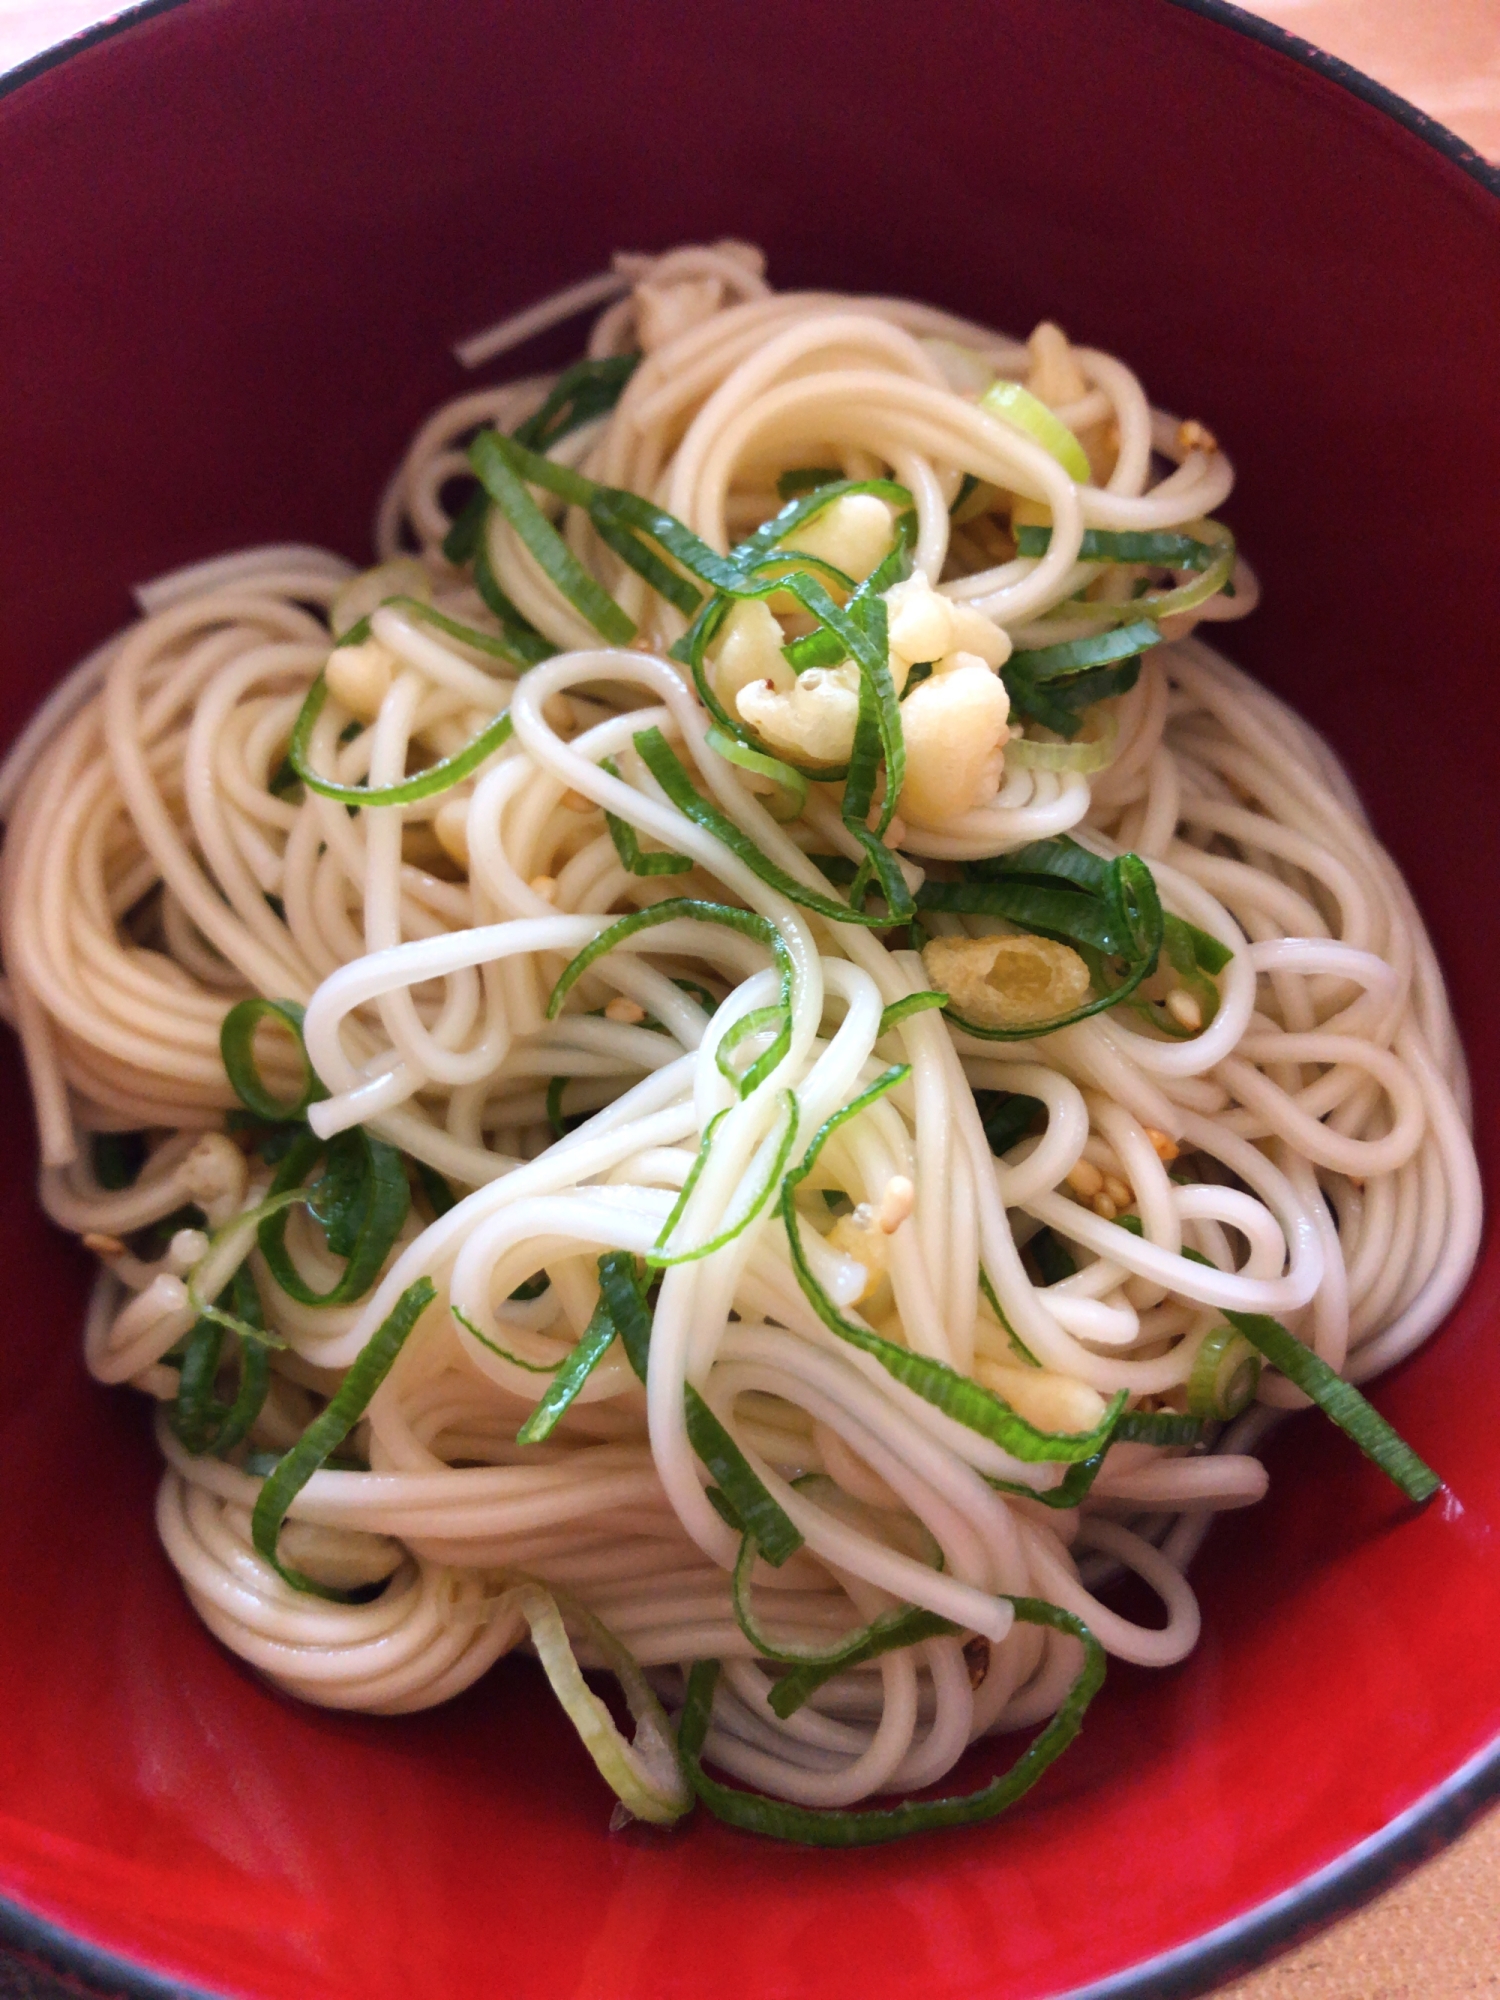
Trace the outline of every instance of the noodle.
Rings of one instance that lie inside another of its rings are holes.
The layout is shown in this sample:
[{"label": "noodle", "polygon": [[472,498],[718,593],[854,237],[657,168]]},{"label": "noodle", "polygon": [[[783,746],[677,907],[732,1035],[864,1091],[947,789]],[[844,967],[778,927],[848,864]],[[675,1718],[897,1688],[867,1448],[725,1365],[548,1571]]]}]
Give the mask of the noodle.
[{"label": "noodle", "polygon": [[[470,366],[602,304],[580,368],[462,395],[423,425],[378,509],[376,571],[290,544],[210,561],[143,587],[140,618],[55,691],[1,770],[4,989],[37,1102],[43,1207],[103,1260],[84,1340],[93,1375],[158,1401],[161,1541],[211,1632],[305,1700],[395,1714],[445,1700],[528,1640],[626,1811],[670,1821],[690,1798],[789,1838],[859,1840],[931,1822],[849,1810],[942,1779],[975,1738],[1049,1721],[1043,1763],[1078,1725],[1099,1654],[1165,1667],[1193,1649],[1200,1614],[1184,1572],[1214,1514],[1265,1494],[1258,1446],[1279,1413],[1392,1366],[1441,1323],[1473,1265],[1481,1215],[1463,1064],[1434,955],[1405,886],[1326,745],[1196,629],[1253,609],[1257,583],[1216,520],[1234,473],[1209,433],[1154,411],[1128,367],[1043,325],[1023,344],[910,301],[771,292],[757,251],[729,243],[631,259],[459,347]],[[627,1744],[577,1673],[578,1663],[619,1673],[638,1726]],[[1123,1568],[1161,1598],[1165,1623],[1139,1626],[1098,1595]],[[699,1756],[766,1797],[750,1804],[703,1777]],[[661,1699],[683,1711],[681,1767]]]}]

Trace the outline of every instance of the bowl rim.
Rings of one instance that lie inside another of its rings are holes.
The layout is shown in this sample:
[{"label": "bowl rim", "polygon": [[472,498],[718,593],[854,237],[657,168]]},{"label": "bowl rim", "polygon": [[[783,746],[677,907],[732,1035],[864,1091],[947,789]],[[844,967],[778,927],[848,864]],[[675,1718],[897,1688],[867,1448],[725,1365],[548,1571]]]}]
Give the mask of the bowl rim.
[{"label": "bowl rim", "polygon": [[[1321,1869],[1230,1921],[1157,1956],[1060,1995],[1057,2000],[1190,2000],[1267,1962],[1374,1897],[1450,1845],[1500,1796],[1500,1739],[1498,1735],[1415,1803]],[[1461,136],[1402,96],[1335,55],[1228,0],[1161,0],[1247,38],[1314,72],[1389,117],[1500,200],[1500,162],[1491,163]],[[122,2000],[221,2000],[219,1995],[138,1965],[10,1899],[0,1896],[0,1944],[47,1969],[90,1982]],[[154,17],[188,5],[190,0],[140,0],[51,46],[0,76],[0,100],[77,56]]]}]

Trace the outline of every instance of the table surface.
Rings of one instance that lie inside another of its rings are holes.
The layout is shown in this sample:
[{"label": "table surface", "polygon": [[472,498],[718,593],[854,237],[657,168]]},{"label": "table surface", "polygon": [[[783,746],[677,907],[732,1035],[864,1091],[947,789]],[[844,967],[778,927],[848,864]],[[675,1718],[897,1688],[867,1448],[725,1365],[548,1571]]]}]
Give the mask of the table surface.
[{"label": "table surface", "polygon": [[[1462,2000],[1500,1993],[1500,1811],[1483,1819],[1448,1850],[1370,1904],[1259,1971],[1220,1989],[1212,2000]],[[1251,10],[1341,57],[1448,124],[1486,157],[1500,162],[1500,0],[1243,0]],[[0,0],[0,73],[117,10],[99,0]],[[76,2000],[81,1988],[57,1983],[39,1969],[0,1957],[0,2000]]]}]

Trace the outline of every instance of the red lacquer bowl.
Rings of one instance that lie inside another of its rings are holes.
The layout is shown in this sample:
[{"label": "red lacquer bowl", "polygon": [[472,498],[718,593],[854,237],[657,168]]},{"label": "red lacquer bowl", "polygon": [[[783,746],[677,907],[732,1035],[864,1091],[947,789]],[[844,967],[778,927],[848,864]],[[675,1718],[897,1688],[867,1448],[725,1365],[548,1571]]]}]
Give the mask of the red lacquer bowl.
[{"label": "red lacquer bowl", "polygon": [[[1494,393],[1500,202],[1483,166],[1405,106],[1228,7],[1157,0],[817,1],[196,0],[139,14],[20,78],[0,107],[0,650],[0,740],[76,657],[125,619],[130,582],[227,546],[303,538],[364,554],[373,499],[415,421],[461,382],[448,342],[602,263],[609,251],[738,233],[765,243],[777,282],[906,291],[1018,330],[1045,314],[1134,362],[1158,401],[1208,419],[1241,467],[1231,515],[1265,580],[1265,608],[1232,638],[1241,659],[1326,729],[1347,759],[1430,917],[1475,1062],[1480,1146],[1491,1166],[1498,1106],[1500,822],[1492,792],[1500,681],[1492,582],[1500,539],[1500,401]],[[672,1838],[607,1834],[610,1802],[531,1669],[511,1661],[445,1711],[401,1721],[319,1714],[271,1695],[197,1626],[153,1537],[155,1462],[140,1402],[90,1386],[78,1357],[85,1260],[37,1216],[21,1066],[3,1050],[0,1264],[10,1302],[0,1357],[0,1930],[119,1993],[215,1992],[272,2000],[615,2000],[1191,1994],[1292,1939],[1448,1835],[1500,1785],[1500,1563],[1486,1522],[1500,1504],[1500,1263],[1493,1245],[1449,1326],[1375,1396],[1457,1496],[1418,1516],[1315,1419],[1295,1422],[1272,1445],[1270,1502],[1220,1526],[1203,1559],[1204,1643],[1172,1673],[1115,1668],[1079,1746],[1006,1821],[873,1852],[827,1855],[766,1846],[701,1819]]]}]

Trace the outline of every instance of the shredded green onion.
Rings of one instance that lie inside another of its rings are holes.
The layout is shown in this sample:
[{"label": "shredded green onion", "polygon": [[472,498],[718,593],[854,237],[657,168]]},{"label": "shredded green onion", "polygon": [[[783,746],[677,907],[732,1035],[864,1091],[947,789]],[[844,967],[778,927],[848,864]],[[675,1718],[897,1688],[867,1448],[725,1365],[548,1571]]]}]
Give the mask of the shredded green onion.
[{"label": "shredded green onion", "polygon": [[1087,456],[1078,438],[1044,402],[1018,383],[1002,378],[996,380],[980,397],[978,407],[1028,434],[1045,448],[1063,467],[1075,482],[1086,485],[1092,484],[1092,473]]},{"label": "shredded green onion", "polygon": [[772,781],[776,788],[768,802],[768,808],[777,820],[790,821],[799,817],[806,803],[808,792],[808,776],[798,768],[738,740],[714,725],[708,730],[706,740],[713,751],[735,766]]},{"label": "shredded green onion", "polygon": [[1443,1485],[1441,1478],[1412,1450],[1353,1384],[1344,1380],[1276,1320],[1267,1316],[1225,1311],[1229,1324],[1305,1394],[1414,1502],[1424,1502]]},{"label": "shredded green onion", "polygon": [[[231,1086],[250,1112],[274,1125],[302,1117],[310,1104],[328,1095],[313,1069],[303,1041],[304,1008],[292,1000],[272,1000],[253,995],[230,1008],[220,1028],[220,1053]],[[253,1043],[257,1028],[267,1019],[276,1020],[291,1032],[304,1072],[303,1087],[296,1101],[289,1103],[277,1098],[263,1083],[254,1055]]]},{"label": "shredded green onion", "polygon": [[918,1014],[946,1006],[949,995],[932,990],[924,990],[883,1007],[877,1032],[877,1039],[904,1021]]},{"label": "shredded green onion", "polygon": [[[1085,529],[1078,555],[1079,561],[1145,565],[1182,571],[1201,571],[1209,567],[1220,555],[1217,546],[1186,534],[1171,532],[1112,531]],[[1014,529],[1018,555],[1039,558],[1048,552],[1053,531],[1050,526],[1021,524]]]},{"label": "shredded green onion", "polygon": [[602,1297],[583,1335],[566,1359],[556,1367],[553,1379],[532,1413],[517,1432],[517,1443],[528,1444],[544,1441],[551,1433],[566,1410],[576,1399],[593,1371],[613,1343],[617,1332]]},{"label": "shredded green onion", "polygon": [[724,1113],[718,1114],[709,1125],[688,1178],[652,1250],[646,1256],[647,1267],[661,1268],[701,1259],[738,1237],[760,1214],[780,1184],[796,1138],[798,1123],[798,1104],[790,1090],[779,1092],[778,1104],[784,1124],[758,1185],[741,1194],[739,1212],[706,1242],[680,1249],[666,1248],[709,1155],[715,1131]]},{"label": "shredded green onion", "polygon": [[1087,1459],[1103,1448],[1124,1405],[1125,1391],[1117,1392],[1096,1429],[1081,1433],[1046,1433],[1035,1428],[996,1395],[944,1363],[905,1348],[846,1318],[818,1281],[807,1258],[795,1203],[796,1190],[812,1171],[823,1148],[833,1133],[911,1075],[909,1064],[890,1067],[849,1104],[832,1114],[814,1137],[799,1165],[784,1177],[781,1194],[781,1210],[795,1272],[804,1294],[830,1332],[876,1358],[897,1381],[954,1420],[999,1445],[1013,1457],[1028,1463],[1070,1463]]},{"label": "shredded green onion", "polygon": [[461,750],[409,778],[389,786],[344,785],[319,775],[309,763],[308,752],[312,732],[329,695],[326,679],[320,674],[312,685],[295,724],[288,753],[289,762],[302,782],[316,794],[350,806],[367,808],[409,805],[437,795],[466,779],[511,738],[513,724],[508,710],[500,714]]},{"label": "shredded green onion", "polygon": [[885,915],[872,915],[801,885],[765,855],[737,825],[699,794],[660,731],[654,727],[635,733],[635,746],[672,804],[690,821],[715,837],[763,881],[786,898],[832,922],[884,929],[908,918],[915,908],[901,880],[902,906]]},{"label": "shredded green onion", "polygon": [[801,1807],[728,1786],[707,1777],[700,1763],[720,1667],[718,1661],[698,1661],[689,1674],[686,1703],[678,1725],[678,1749],[690,1786],[709,1811],[724,1822],[777,1839],[813,1846],[843,1848],[875,1844],[913,1833],[972,1824],[995,1817],[1023,1796],[1078,1734],[1085,1712],[1105,1677],[1105,1652],[1081,1620],[1049,1603],[1029,1597],[1012,1597],[1017,1620],[1048,1626],[1081,1640],[1084,1653],[1083,1667],[1060,1708],[1008,1771],[972,1794],[929,1801],[907,1801],[892,1807],[846,1811]]},{"label": "shredded green onion", "polygon": [[[646,877],[689,872],[694,864],[690,858],[670,851],[643,851],[634,828],[625,820],[605,809],[606,826],[621,863],[631,874]],[[621,776],[613,758],[603,758],[600,767],[617,779]]]},{"label": "shredded green onion", "polygon": [[[296,1139],[284,1155],[270,1189],[271,1199],[302,1196],[325,1232],[330,1253],[347,1259],[344,1272],[328,1291],[319,1293],[306,1284],[285,1246],[289,1202],[266,1214],[258,1225],[258,1244],[276,1282],[288,1296],[303,1304],[318,1306],[351,1304],[363,1297],[379,1275],[409,1213],[411,1193],[400,1152],[357,1126],[326,1141],[308,1131]],[[321,1158],[326,1161],[323,1176],[305,1191],[303,1180]]]},{"label": "shredded green onion", "polygon": [[277,1546],[282,1523],[297,1495],[359,1422],[419,1318],[437,1295],[431,1279],[423,1276],[405,1290],[390,1314],[355,1359],[334,1397],[278,1462],[263,1483],[250,1519],[254,1549],[293,1589],[333,1601],[347,1601],[347,1593],[323,1585],[278,1560]]},{"label": "shredded green onion", "polygon": [[[494,1616],[512,1603],[527,1621],[536,1653],[553,1690],[600,1773],[631,1816],[659,1825],[673,1825],[693,1804],[678,1763],[670,1724],[636,1661],[616,1636],[581,1604],[527,1577],[496,1603]],[[607,1707],[585,1682],[567,1635],[565,1618],[584,1630],[618,1681],[636,1726],[634,1741],[628,1744],[616,1727]]]}]

